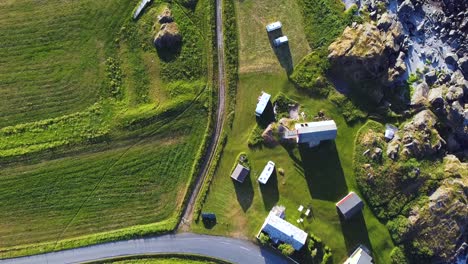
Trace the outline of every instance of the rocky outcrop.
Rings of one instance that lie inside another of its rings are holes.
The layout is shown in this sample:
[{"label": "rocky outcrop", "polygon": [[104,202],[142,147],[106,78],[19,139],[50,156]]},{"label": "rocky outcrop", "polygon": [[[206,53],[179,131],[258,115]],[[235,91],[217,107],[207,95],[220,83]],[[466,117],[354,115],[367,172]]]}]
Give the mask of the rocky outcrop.
[{"label": "rocky outcrop", "polygon": [[411,97],[411,105],[415,106],[419,106],[424,104],[426,101],[428,96],[429,90],[429,86],[424,82],[418,84],[414,87],[414,91]]},{"label": "rocky outcrop", "polygon": [[412,209],[409,233],[411,231],[413,243],[416,242],[421,247],[426,247],[430,249],[439,262],[446,263],[450,261],[458,246],[462,244],[464,236],[466,237],[468,229],[468,202],[466,193],[468,189],[468,177],[462,178],[446,179],[437,190],[430,195],[428,203],[421,208],[417,206]]},{"label": "rocky outcrop", "polygon": [[414,116],[412,120],[403,127],[402,134],[402,145],[403,143],[402,155],[409,157],[423,158],[431,156],[437,153],[441,153],[446,143],[439,134],[435,128],[437,120],[434,114],[428,110],[423,110]]},{"label": "rocky outcrop", "polygon": [[[341,74],[345,79],[357,84],[355,89],[361,89],[357,92],[369,97],[374,102],[380,102],[384,94],[384,87],[389,86],[389,83],[398,78],[406,71],[406,66],[404,63],[404,54],[399,54],[402,30],[401,25],[395,21],[390,17],[382,17],[378,27],[372,24],[368,23],[350,26],[345,29],[341,37],[329,46],[329,55],[328,57],[335,72]],[[367,82],[374,85],[362,85]],[[387,31],[382,31],[378,28],[387,29]]]}]

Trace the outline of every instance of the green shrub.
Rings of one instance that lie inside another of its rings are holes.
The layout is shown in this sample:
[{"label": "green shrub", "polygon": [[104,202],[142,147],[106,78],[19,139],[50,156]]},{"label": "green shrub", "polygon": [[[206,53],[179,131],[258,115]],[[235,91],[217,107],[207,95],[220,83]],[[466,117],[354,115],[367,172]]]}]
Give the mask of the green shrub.
[{"label": "green shrub", "polygon": [[296,67],[290,77],[293,82],[300,88],[305,89],[314,94],[319,95],[326,96],[330,89],[330,85],[324,76],[326,70],[328,70],[330,66],[327,58],[325,53],[313,52],[302,59]]},{"label": "green shrub", "polygon": [[106,60],[106,72],[109,82],[109,92],[111,96],[118,99],[122,99],[123,95],[122,88],[122,72],[120,67],[120,63],[114,58],[110,57]]},{"label": "green shrub", "polygon": [[268,235],[262,232],[261,232],[259,236],[259,240],[262,245],[267,245],[269,243],[270,239]]},{"label": "green shrub", "polygon": [[281,252],[283,255],[287,256],[291,256],[294,252],[295,251],[293,247],[292,246],[292,245],[284,243],[284,244],[279,245],[278,248]]},{"label": "green shrub", "polygon": [[289,116],[289,111],[290,107],[288,106],[292,105],[297,104],[297,102],[291,99],[284,94],[280,92],[273,100],[276,107],[276,110],[278,118],[279,119],[283,117]]},{"label": "green shrub", "polygon": [[255,126],[251,132],[248,141],[248,146],[251,148],[259,147],[263,144],[264,140],[262,136],[263,130],[257,125],[255,125]]},{"label": "green shrub", "polygon": [[405,255],[400,247],[395,247],[391,252],[390,256],[391,262],[391,264],[407,264],[408,262]]},{"label": "green shrub", "polygon": [[358,108],[349,98],[342,94],[336,91],[333,91],[329,93],[328,99],[336,105],[336,106],[340,111],[344,118],[345,118],[346,122],[351,123],[358,121],[363,120],[367,117],[367,113]]}]

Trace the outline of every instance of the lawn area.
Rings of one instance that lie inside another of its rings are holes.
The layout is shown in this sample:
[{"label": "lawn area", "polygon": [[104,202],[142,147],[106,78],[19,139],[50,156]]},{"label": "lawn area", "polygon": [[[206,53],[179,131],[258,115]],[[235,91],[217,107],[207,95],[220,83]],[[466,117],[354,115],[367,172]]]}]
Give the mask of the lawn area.
[{"label": "lawn area", "polygon": [[[240,72],[233,126],[227,133],[227,143],[222,155],[202,211],[215,213],[217,217],[217,224],[206,228],[201,221],[192,225],[192,229],[197,232],[254,239],[270,209],[276,204],[286,206],[286,219],[299,227],[320,237],[333,250],[333,263],[341,263],[360,244],[365,244],[372,252],[376,263],[389,263],[389,254],[394,245],[385,226],[379,222],[368,208],[364,209],[362,216],[346,223],[341,223],[334,204],[351,190],[359,193],[353,172],[354,139],[362,123],[347,124],[335,104],[321,97],[313,97],[297,89],[288,79],[281,66],[281,57],[276,59],[263,26],[268,22],[279,20],[284,24],[283,33],[290,38],[290,52],[293,58],[302,58],[309,50],[305,30],[299,27],[296,31],[286,31],[290,21],[301,21],[300,3],[293,0],[281,1],[278,9],[275,3],[265,1],[237,1],[240,42]],[[296,147],[291,151],[281,146],[250,149],[247,144],[251,132],[256,124],[254,110],[261,91],[269,93],[274,97],[280,92],[300,103],[302,109],[311,120],[321,110],[330,118],[336,121],[338,128],[338,138],[333,142],[326,142],[313,149],[300,149]],[[250,175],[241,185],[228,177],[239,152],[247,152],[251,169]],[[277,167],[285,170],[284,176],[274,174],[265,187],[257,183],[257,178],[269,159],[275,162]],[[302,224],[295,223],[300,216],[297,210],[299,205],[310,206],[312,210],[311,217],[304,220]],[[263,54],[256,57],[252,54]]]},{"label": "lawn area", "polygon": [[124,0],[96,1],[90,0],[68,1],[53,1],[13,0],[15,1],[0,1],[0,91],[2,95],[0,99],[0,127],[55,117],[80,111],[97,101],[105,85],[105,60],[112,52],[112,42],[119,30],[119,26],[125,19],[133,7],[134,0]]},{"label": "lawn area", "polygon": [[[211,78],[211,26],[214,9],[210,0],[199,0],[196,9],[187,8],[175,1],[155,0],[135,22],[131,17],[138,0],[114,1],[50,1],[12,0],[0,2],[0,78],[0,91],[8,96],[0,98],[0,213],[0,258],[23,255],[86,245],[101,242],[169,231],[175,228],[189,186],[199,166],[200,157],[206,141],[212,91]],[[153,39],[160,27],[157,17],[165,7],[169,7],[183,37],[180,50],[172,54],[160,54],[153,46]]]},{"label": "lawn area", "polygon": [[100,261],[94,262],[88,262],[93,264],[102,263],[125,264],[226,264],[229,263],[221,260],[212,259],[207,257],[195,255],[170,254],[166,255],[153,255],[135,256],[118,258]]}]

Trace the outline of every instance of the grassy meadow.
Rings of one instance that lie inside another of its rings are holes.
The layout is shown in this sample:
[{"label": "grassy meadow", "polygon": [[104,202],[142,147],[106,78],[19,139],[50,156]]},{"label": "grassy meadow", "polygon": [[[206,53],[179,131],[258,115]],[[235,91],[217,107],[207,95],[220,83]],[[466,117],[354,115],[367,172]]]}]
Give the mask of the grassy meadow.
[{"label": "grassy meadow", "polygon": [[[198,168],[201,155],[205,145],[211,107],[211,61],[213,6],[209,0],[199,0],[196,8],[188,8],[175,1],[154,1],[137,21],[131,19],[137,0],[110,1],[50,1],[12,0],[0,2],[0,89],[4,95],[0,100],[0,258],[16,256],[79,246],[116,239],[130,238],[136,235],[153,234],[174,229],[180,216],[180,209],[186,198],[186,193]],[[160,26],[156,17],[165,7],[169,7],[183,37],[183,43],[176,53],[159,53],[151,43]]]},{"label": "grassy meadow", "polygon": [[[336,104],[321,96],[312,96],[302,89],[298,89],[288,78],[288,69],[284,67],[284,56],[277,56],[279,50],[273,50],[264,26],[269,22],[280,20],[283,25],[283,34],[288,36],[290,44],[280,50],[281,54],[290,54],[288,62],[294,66],[311,51],[316,51],[315,40],[310,34],[320,37],[326,33],[321,23],[321,31],[304,25],[312,23],[318,16],[317,9],[312,16],[303,16],[301,12],[303,1],[285,0],[275,4],[265,0],[258,1],[236,1],[240,46],[239,82],[233,124],[227,131],[227,143],[224,149],[205,201],[202,211],[216,213],[218,222],[213,226],[206,226],[200,221],[191,226],[194,231],[209,234],[227,235],[253,240],[269,211],[276,204],[286,206],[286,220],[321,238],[333,250],[333,263],[342,263],[349,254],[360,244],[366,245],[372,252],[376,263],[389,263],[389,256],[393,243],[385,226],[376,218],[367,206],[361,215],[349,223],[341,222],[336,211],[335,203],[350,191],[359,192],[354,175],[353,164],[354,140],[363,122],[347,123]],[[338,138],[333,142],[325,142],[315,149],[287,148],[282,146],[251,148],[247,145],[251,132],[256,126],[255,110],[257,98],[263,90],[274,97],[281,92],[290,98],[300,103],[302,109],[310,121],[320,111],[324,111],[325,115],[335,120],[338,126]],[[251,166],[250,176],[241,185],[230,178],[230,172],[239,152],[246,152]],[[256,180],[269,159],[276,163],[276,167],[284,170],[284,175],[273,174],[266,186],[261,186]],[[301,205],[311,208],[311,217],[307,218],[300,225],[295,221],[301,216],[297,209]],[[329,6],[341,8],[324,14],[323,20],[330,19],[329,14],[341,14],[345,8],[332,0],[324,0]],[[308,4],[319,3],[315,0],[307,0]],[[329,44],[330,38],[318,46],[322,48],[325,42]],[[344,23],[336,26],[344,28]]]}]

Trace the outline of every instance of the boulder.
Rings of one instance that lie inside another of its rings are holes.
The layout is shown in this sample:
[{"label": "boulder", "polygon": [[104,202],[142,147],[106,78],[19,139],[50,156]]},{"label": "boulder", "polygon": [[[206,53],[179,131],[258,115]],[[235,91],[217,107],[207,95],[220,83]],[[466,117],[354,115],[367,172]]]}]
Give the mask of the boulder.
[{"label": "boulder", "polygon": [[399,137],[395,136],[388,144],[386,153],[389,158],[393,160],[396,160],[398,156],[399,151],[401,142],[400,141]]},{"label": "boulder", "polygon": [[415,86],[414,89],[414,91],[411,97],[411,105],[416,106],[421,105],[426,101],[428,94],[429,90],[429,86],[424,82],[423,82]]},{"label": "boulder", "polygon": [[450,53],[450,52],[446,54],[445,58],[445,62],[450,65],[457,66],[458,56],[454,53]]},{"label": "boulder", "polygon": [[163,24],[166,23],[170,23],[174,21],[171,10],[170,9],[166,7],[160,15],[158,15],[158,19],[159,23]]},{"label": "boulder", "polygon": [[425,74],[425,79],[426,83],[430,86],[434,84],[435,83],[437,79],[437,75],[435,71],[433,70]]},{"label": "boulder", "polygon": [[443,88],[441,87],[437,88],[430,89],[428,96],[428,99],[431,105],[435,108],[443,107],[444,103],[443,92]]},{"label": "boulder", "polygon": [[169,49],[174,49],[178,47],[181,43],[182,41],[182,37],[180,33],[177,24],[174,22],[170,22],[172,23],[167,23],[162,25],[159,31],[154,40],[154,44],[156,48]]},{"label": "boulder", "polygon": [[458,65],[463,74],[464,74],[465,78],[467,78],[468,80],[468,56],[463,57],[458,60]]},{"label": "boulder", "polygon": [[463,98],[464,94],[463,88],[462,88],[458,86],[451,86],[448,90],[446,94],[446,100],[450,102]]},{"label": "boulder", "polygon": [[384,13],[377,22],[377,27],[382,30],[387,31],[388,29],[392,24],[394,19],[393,20],[393,16],[387,13]]},{"label": "boulder", "polygon": [[410,0],[404,0],[399,6],[397,11],[399,15],[411,15],[415,10],[415,8],[413,4]]}]

